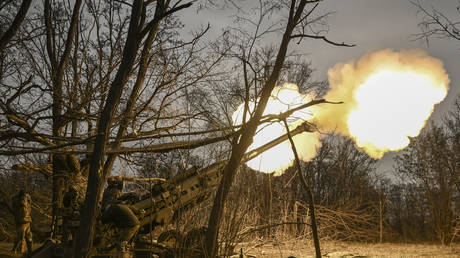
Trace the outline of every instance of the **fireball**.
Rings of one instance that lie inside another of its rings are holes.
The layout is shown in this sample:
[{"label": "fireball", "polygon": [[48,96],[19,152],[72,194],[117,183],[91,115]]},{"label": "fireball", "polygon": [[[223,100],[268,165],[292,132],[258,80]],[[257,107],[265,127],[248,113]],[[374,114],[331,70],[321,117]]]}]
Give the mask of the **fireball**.
[{"label": "fireball", "polygon": [[[293,163],[294,158],[290,144],[287,140],[266,151],[260,155],[246,163],[252,169],[267,173],[275,172],[275,175],[281,175],[283,171]],[[276,115],[304,104],[312,100],[311,96],[301,94],[295,84],[285,84],[281,87],[275,87],[264,111],[263,115]],[[261,123],[258,128],[252,144],[247,151],[251,151],[286,133],[286,128],[282,122]],[[293,137],[299,154],[299,158],[305,161],[309,161],[316,156],[316,148],[320,146],[319,135],[316,133],[302,133]],[[290,131],[304,121],[311,119],[311,112],[307,108],[293,113],[287,120]],[[241,104],[233,114],[232,118],[235,125],[241,125],[243,117],[244,104]],[[249,102],[249,111],[246,116],[247,121],[251,115],[248,114],[254,110],[254,102]]]},{"label": "fireball", "polygon": [[[329,71],[329,79],[330,89],[324,98],[330,101],[345,103],[340,105],[330,105],[312,106],[307,109],[297,111],[287,119],[291,130],[304,121],[309,121],[315,123],[321,131],[338,133],[353,139],[358,148],[374,158],[379,159],[387,152],[403,149],[409,144],[410,138],[418,135],[433,111],[435,105],[441,102],[447,94],[448,90],[449,78],[443,67],[442,61],[430,56],[422,50],[413,50],[397,52],[390,50],[381,50],[366,55],[359,60],[337,65]],[[292,165],[294,159],[290,143],[285,141],[248,162],[248,166],[256,170],[269,173],[274,172],[278,176],[288,167]],[[274,89],[263,115],[272,114],[276,115],[306,103],[312,100],[311,96],[305,95],[298,92],[298,87],[293,84],[287,84]],[[303,133],[293,137],[300,158],[305,161],[309,161],[315,157],[317,148],[321,146],[319,133]],[[253,144],[249,147],[248,152],[286,133],[284,125],[278,122],[260,124],[254,137]],[[242,103],[233,115],[234,125],[242,124],[244,106]],[[253,112],[254,104],[252,101],[249,105],[249,112]],[[247,113],[247,120],[251,116]]]},{"label": "fireball", "polygon": [[441,102],[447,94],[449,79],[443,67],[441,60],[431,57],[425,52],[421,50],[413,50],[398,52],[390,50],[383,50],[366,55],[356,62],[352,62],[337,65],[329,71],[329,80],[331,89],[324,98],[331,100],[340,100],[346,103],[338,107],[334,106],[320,107],[312,107],[315,113],[315,122],[325,130],[334,131],[352,138],[358,147],[374,158],[381,158],[386,152],[400,150],[409,144],[410,138],[418,135],[433,111],[435,105]]}]

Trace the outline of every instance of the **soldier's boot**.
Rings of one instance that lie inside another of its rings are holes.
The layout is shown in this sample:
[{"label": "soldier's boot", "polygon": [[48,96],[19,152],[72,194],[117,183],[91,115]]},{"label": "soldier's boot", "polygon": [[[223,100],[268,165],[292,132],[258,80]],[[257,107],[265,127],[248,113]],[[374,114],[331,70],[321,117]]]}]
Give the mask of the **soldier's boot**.
[{"label": "soldier's boot", "polygon": [[32,253],[33,249],[33,243],[32,239],[29,241],[27,241],[27,253],[25,254],[29,254],[28,255]]},{"label": "soldier's boot", "polygon": [[15,254],[17,253],[18,242],[19,244],[18,240],[15,240],[14,245],[13,243],[13,247],[11,251],[12,252]]}]

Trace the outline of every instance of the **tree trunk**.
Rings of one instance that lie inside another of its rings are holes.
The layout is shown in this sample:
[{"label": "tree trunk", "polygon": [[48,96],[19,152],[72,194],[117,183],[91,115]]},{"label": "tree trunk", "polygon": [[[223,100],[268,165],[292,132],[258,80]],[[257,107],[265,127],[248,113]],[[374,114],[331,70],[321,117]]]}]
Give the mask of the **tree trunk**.
[{"label": "tree trunk", "polygon": [[32,0],[23,0],[21,5],[12,23],[2,36],[0,38],[0,54],[6,47],[6,46],[17,32],[29,9],[31,4]]},{"label": "tree trunk", "polygon": [[312,232],[313,236],[316,255],[317,258],[321,258],[321,253],[319,240],[315,215],[314,200],[310,184],[309,185],[302,173],[300,162],[296,148],[294,142],[290,133],[288,125],[285,119],[283,121],[285,125],[290,143],[294,154],[295,160],[297,166],[299,178],[307,192],[307,194],[309,205]]},{"label": "tree trunk", "polygon": [[76,240],[76,244],[74,252],[76,257],[88,257],[92,244],[93,239],[95,222],[99,207],[98,203],[100,198],[103,185],[100,179],[108,176],[101,174],[102,166],[104,159],[109,136],[109,131],[113,117],[119,102],[123,88],[126,84],[130,72],[133,66],[137,51],[139,41],[138,37],[139,31],[138,27],[141,15],[143,0],[138,0],[133,2],[130,21],[126,43],[124,47],[122,60],[114,80],[111,85],[106,102],[98,123],[98,129],[92,156],[91,157],[88,184],[85,201],[81,214],[80,223],[80,228]]},{"label": "tree trunk", "polygon": [[[46,34],[46,44],[49,62],[51,65],[51,83],[53,104],[52,107],[52,133],[54,137],[58,137],[62,136],[62,128],[64,125],[62,117],[63,105],[63,76],[69,60],[74,38],[76,34],[82,2],[82,0],[77,0],[74,5],[71,19],[65,42],[65,46],[62,56],[58,58],[55,51],[54,38],[55,32],[52,23],[52,7],[50,1],[46,0],[44,3],[44,14]],[[52,161],[53,173],[52,219],[52,234],[56,233],[57,228],[59,223],[58,220],[62,206],[62,202],[63,196],[66,190],[66,182],[69,176],[69,172],[67,168],[67,157],[60,155],[49,155]],[[54,144],[58,145],[62,143],[60,140],[54,140]]]},{"label": "tree trunk", "polygon": [[302,14],[307,1],[301,1],[296,10],[294,1],[292,2],[287,25],[280,46],[272,73],[263,87],[258,106],[255,110],[254,115],[243,127],[240,139],[235,138],[232,143],[232,152],[228,163],[225,167],[223,173],[223,177],[218,189],[211,212],[206,237],[206,245],[205,256],[210,257],[217,257],[217,248],[218,234],[221,218],[228,192],[233,181],[235,173],[240,165],[243,156],[252,142],[255,133],[272,91],[278,80],[286,55],[292,33]]}]

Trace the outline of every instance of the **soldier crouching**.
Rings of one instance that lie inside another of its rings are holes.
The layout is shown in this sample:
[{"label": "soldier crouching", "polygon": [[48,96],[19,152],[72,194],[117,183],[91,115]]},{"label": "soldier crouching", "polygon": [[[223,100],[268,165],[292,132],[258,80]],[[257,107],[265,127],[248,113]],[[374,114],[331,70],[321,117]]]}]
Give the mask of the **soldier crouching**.
[{"label": "soldier crouching", "polygon": [[137,212],[134,207],[126,204],[120,203],[112,203],[105,209],[102,215],[101,221],[104,223],[111,223],[117,228],[118,232],[117,236],[116,246],[119,252],[124,252],[128,251],[130,242],[137,232],[140,226],[140,222],[136,215]]}]

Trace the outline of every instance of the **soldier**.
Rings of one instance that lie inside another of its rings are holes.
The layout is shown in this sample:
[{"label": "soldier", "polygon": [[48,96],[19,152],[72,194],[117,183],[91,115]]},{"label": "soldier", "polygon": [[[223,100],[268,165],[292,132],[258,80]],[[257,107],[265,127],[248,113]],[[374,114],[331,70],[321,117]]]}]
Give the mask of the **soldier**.
[{"label": "soldier", "polygon": [[80,209],[82,204],[85,197],[85,194],[87,182],[86,179],[80,176],[76,176],[78,177],[73,178],[72,183],[68,190],[65,194],[63,198],[62,219],[63,219],[62,228],[62,241],[70,246],[77,230],[79,226],[80,216]]},{"label": "soldier", "polygon": [[102,200],[101,210],[103,211],[104,210],[112,203],[122,195],[124,186],[124,182],[121,180],[113,179],[109,179],[107,183],[108,183],[108,185],[104,192]]},{"label": "soldier", "polygon": [[21,190],[17,195],[13,197],[12,201],[15,218],[16,227],[17,231],[17,237],[14,244],[12,251],[16,253],[18,251],[23,254],[26,250],[26,245],[28,253],[32,252],[32,235],[30,226],[31,220],[31,199],[30,195]]},{"label": "soldier", "polygon": [[63,237],[62,240],[64,243],[71,244],[79,225],[80,213],[81,199],[77,190],[74,186],[71,186],[64,196],[63,199],[63,203],[62,216],[63,220],[62,229],[62,233]]},{"label": "soldier", "polygon": [[130,205],[125,204],[121,202],[117,202],[109,205],[104,211],[102,215],[101,221],[104,223],[110,223],[114,225],[119,231],[117,233],[118,237],[116,242],[116,246],[119,252],[124,252],[128,251],[128,247],[129,243],[134,236],[137,232],[140,226],[140,222],[136,214],[140,214],[140,212]]},{"label": "soldier", "polygon": [[127,204],[130,200],[128,193],[123,200],[119,200],[123,192],[124,182],[119,179],[115,178],[108,181],[108,185],[104,192],[102,201],[101,210],[103,211],[101,221],[107,224],[112,224],[118,231],[117,233],[118,237],[116,241],[116,246],[119,252],[122,253],[127,252],[129,243],[137,232],[140,226],[139,218],[135,215],[141,214],[132,206]]}]

